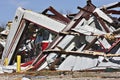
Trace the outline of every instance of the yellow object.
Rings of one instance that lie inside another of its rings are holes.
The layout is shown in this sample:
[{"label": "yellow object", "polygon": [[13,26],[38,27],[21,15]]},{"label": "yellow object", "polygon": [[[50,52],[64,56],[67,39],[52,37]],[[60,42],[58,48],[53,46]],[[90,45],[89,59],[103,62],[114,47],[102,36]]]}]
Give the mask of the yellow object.
[{"label": "yellow object", "polygon": [[104,36],[106,39],[112,40],[116,39],[115,38],[114,34],[108,33]]},{"label": "yellow object", "polygon": [[5,66],[8,66],[8,58],[5,58]]},{"label": "yellow object", "polygon": [[17,68],[16,72],[21,72],[21,56],[19,55],[17,55]]}]

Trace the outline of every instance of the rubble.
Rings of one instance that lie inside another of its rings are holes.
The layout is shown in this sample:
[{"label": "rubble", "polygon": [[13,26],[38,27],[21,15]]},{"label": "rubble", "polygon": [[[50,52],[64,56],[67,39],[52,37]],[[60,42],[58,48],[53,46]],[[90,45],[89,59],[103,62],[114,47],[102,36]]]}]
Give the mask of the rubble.
[{"label": "rubble", "polygon": [[[38,71],[43,69],[56,70],[74,71],[87,70],[100,70],[110,68],[120,69],[120,27],[120,17],[114,17],[113,14],[115,14],[120,15],[120,11],[114,10],[114,8],[120,7],[120,2],[116,2],[112,4],[105,5],[99,8],[94,5],[90,0],[88,0],[86,5],[82,8],[78,7],[79,11],[78,13],[66,15],[66,16],[63,15],[58,12],[52,7],[51,6],[40,13],[38,13],[24,9],[19,7],[16,12],[10,32],[7,38],[7,40],[4,51],[3,50],[2,60],[1,64],[4,65],[4,62],[5,58],[8,58],[8,64],[11,65],[15,63],[16,62],[16,58],[17,54],[22,56],[22,60],[20,61],[24,64],[21,64],[22,67],[26,67],[25,71],[30,70],[36,70]],[[50,11],[50,13],[47,12]]]}]

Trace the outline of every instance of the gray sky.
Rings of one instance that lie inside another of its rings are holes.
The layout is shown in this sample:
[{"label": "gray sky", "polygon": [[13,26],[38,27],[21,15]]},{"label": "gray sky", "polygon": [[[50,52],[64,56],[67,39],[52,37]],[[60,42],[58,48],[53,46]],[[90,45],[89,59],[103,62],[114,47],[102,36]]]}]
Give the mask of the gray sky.
[{"label": "gray sky", "polygon": [[[73,13],[78,12],[77,6],[83,7],[84,5],[85,7],[86,1],[87,0],[1,0],[0,3],[0,7],[1,5],[0,10],[0,23],[4,23],[4,24],[11,20],[13,20],[14,15],[17,8],[20,6],[26,9],[29,9],[36,12],[42,12],[42,11],[50,6],[52,6],[58,11],[63,11],[63,12],[67,11],[71,11]],[[120,0],[92,0],[92,2],[95,6],[99,7],[103,5],[105,5],[111,3],[120,1]]]}]

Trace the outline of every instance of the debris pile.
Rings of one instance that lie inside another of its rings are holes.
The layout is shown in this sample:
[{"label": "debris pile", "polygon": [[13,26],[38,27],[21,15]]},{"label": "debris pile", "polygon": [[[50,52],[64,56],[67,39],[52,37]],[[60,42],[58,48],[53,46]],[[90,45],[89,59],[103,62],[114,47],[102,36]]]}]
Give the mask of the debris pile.
[{"label": "debris pile", "polygon": [[22,58],[21,61],[24,64],[21,64],[22,67],[26,67],[25,70],[38,70],[38,71],[43,69],[72,71],[87,70],[99,70],[108,68],[112,68],[119,69],[120,65],[120,17],[114,17],[114,15],[120,15],[120,11],[119,11],[115,9],[120,7],[120,2],[116,2],[111,4],[105,5],[99,8],[92,4],[93,3],[89,0],[88,0],[86,5],[82,8],[78,6],[79,12],[74,14],[63,15],[58,12],[52,7],[51,6],[43,11],[42,13],[38,13],[24,9],[20,8],[17,9],[9,35],[8,34],[6,45],[4,51],[3,50],[2,60],[1,64],[4,65],[4,62],[5,58],[8,58],[8,64],[11,65],[15,63],[16,61],[16,56],[20,54]]}]

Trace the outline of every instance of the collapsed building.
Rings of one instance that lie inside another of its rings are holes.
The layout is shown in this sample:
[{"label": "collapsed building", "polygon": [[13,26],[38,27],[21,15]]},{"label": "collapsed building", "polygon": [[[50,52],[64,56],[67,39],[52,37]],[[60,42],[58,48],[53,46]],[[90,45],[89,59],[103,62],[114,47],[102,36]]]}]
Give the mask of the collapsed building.
[{"label": "collapsed building", "polygon": [[94,70],[110,68],[114,68],[119,69],[120,65],[120,17],[115,17],[112,15],[120,15],[120,11],[113,9],[118,7],[120,7],[120,2],[116,2],[111,4],[105,5],[99,8],[92,4],[93,3],[89,0],[88,0],[86,5],[82,8],[78,6],[79,12],[74,14],[69,14],[65,16],[61,14],[52,7],[51,6],[40,13],[38,13],[28,10],[19,7],[16,12],[9,35],[8,35],[5,47],[2,56],[2,60],[1,64],[4,65],[4,62],[5,58],[8,58],[8,64],[11,65],[15,63],[16,61],[16,57],[17,55],[21,55],[22,59],[22,63],[24,63],[20,65],[27,68],[24,70],[40,70],[44,69],[57,70],[79,71],[80,70]]}]

